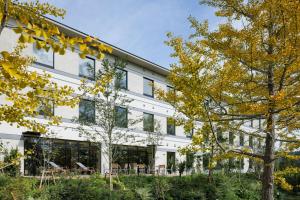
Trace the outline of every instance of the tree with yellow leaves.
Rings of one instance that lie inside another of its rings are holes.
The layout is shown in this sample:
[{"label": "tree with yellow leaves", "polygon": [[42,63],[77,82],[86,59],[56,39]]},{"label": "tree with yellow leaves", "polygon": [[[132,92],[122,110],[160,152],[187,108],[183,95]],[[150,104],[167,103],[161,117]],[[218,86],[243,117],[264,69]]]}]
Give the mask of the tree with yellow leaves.
[{"label": "tree with yellow leaves", "polygon": [[[0,0],[0,38],[4,29],[11,29],[19,35],[18,43],[13,52],[2,51],[0,59],[0,95],[5,97],[8,103],[0,105],[0,123],[4,121],[8,123],[26,127],[33,131],[46,132],[45,124],[41,124],[32,118],[38,114],[37,109],[43,104],[44,114],[51,105],[62,106],[62,105],[73,106],[78,102],[77,98],[72,97],[74,90],[67,86],[59,86],[50,80],[51,76],[47,74],[41,74],[27,69],[34,62],[34,58],[29,57],[22,55],[22,51],[26,46],[26,44],[32,43],[39,49],[47,51],[51,48],[56,53],[63,55],[66,49],[71,49],[73,52],[77,47],[80,51],[80,57],[84,59],[86,55],[93,55],[100,59],[104,56],[103,52],[112,50],[95,38],[89,37],[72,37],[63,33],[60,28],[43,15],[63,18],[65,11],[55,7],[47,3],[41,3],[37,1]],[[48,115],[49,124],[59,124],[60,118],[56,116]]]},{"label": "tree with yellow leaves", "polygon": [[[178,65],[173,63],[169,77],[170,82],[178,92],[175,102],[171,94],[160,92],[161,97],[171,103],[179,113],[183,114],[191,121],[202,121],[204,128],[210,127],[210,132],[217,146],[221,149],[219,158],[228,158],[234,156],[238,157],[242,156],[262,163],[263,168],[262,179],[262,200],[273,200],[274,182],[288,189],[292,189],[283,177],[284,174],[293,173],[299,173],[299,168],[288,168],[282,172],[274,172],[274,162],[278,159],[284,157],[291,159],[299,159],[299,156],[293,156],[289,153],[300,148],[299,134],[300,100],[300,17],[300,2],[296,0],[206,0],[201,3],[217,8],[216,15],[228,19],[225,23],[221,24],[214,30],[210,30],[207,21],[202,23],[191,17],[189,19],[194,32],[187,41],[169,34],[170,40],[166,43],[174,49],[173,56],[179,59]],[[254,137],[262,141],[262,151],[256,151],[252,148],[246,146],[237,148],[219,141],[216,132],[217,127],[221,129],[223,133],[243,134],[249,136]],[[263,120],[263,125],[261,129],[245,129],[244,124],[254,120]],[[194,137],[193,148],[197,149],[203,142],[204,131],[199,130]]]}]

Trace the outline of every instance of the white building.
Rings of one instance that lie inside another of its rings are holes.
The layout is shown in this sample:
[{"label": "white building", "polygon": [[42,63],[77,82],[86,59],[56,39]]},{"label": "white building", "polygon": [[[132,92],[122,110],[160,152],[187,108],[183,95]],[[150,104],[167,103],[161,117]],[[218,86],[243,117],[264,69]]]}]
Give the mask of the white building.
[{"label": "white building", "polygon": [[[118,162],[122,167],[129,163],[141,163],[148,166],[152,156],[155,160],[155,164],[156,168],[160,165],[167,167],[167,162],[171,162],[184,160],[186,156],[182,156],[177,152],[177,148],[190,144],[190,138],[185,135],[183,127],[176,126],[173,132],[173,125],[169,123],[169,130],[167,127],[167,119],[173,115],[174,110],[168,103],[158,100],[149,84],[150,81],[156,86],[167,90],[169,86],[166,80],[169,70],[156,64],[114,46],[107,44],[112,47],[113,51],[112,55],[118,57],[125,59],[129,63],[126,67],[126,86],[124,93],[135,100],[130,103],[130,117],[134,117],[143,116],[153,122],[155,120],[159,122],[161,131],[164,136],[157,148],[155,155],[151,155],[152,147],[145,144],[138,146],[123,146],[121,150],[125,153]],[[71,168],[76,167],[74,163],[78,161],[89,167],[93,167],[104,173],[108,166],[107,162],[103,153],[82,137],[79,136],[77,132],[72,129],[75,125],[72,119],[80,115],[80,110],[84,110],[85,106],[91,102],[82,100],[82,103],[73,109],[69,107],[54,107],[54,114],[62,117],[62,124],[50,128],[55,133],[52,147],[57,150],[57,155],[48,158],[63,167]],[[52,75],[54,81],[61,85],[68,85],[74,88],[78,87],[83,76],[93,79],[94,74],[88,73],[84,70],[85,63],[91,63],[95,70],[99,69],[101,65],[100,61],[91,56],[83,60],[79,58],[78,49],[74,52],[67,50],[64,56],[54,53],[50,50],[49,52],[38,50],[30,43],[23,53],[27,55],[35,56],[37,60],[30,68],[39,72],[45,71]],[[11,148],[17,148],[23,154],[28,150],[35,148],[36,152],[32,158],[28,158],[22,159],[21,166],[21,173],[25,175],[35,175],[39,173],[42,158],[41,151],[42,145],[38,144],[44,136],[31,132],[25,128],[20,128],[1,122],[0,125],[0,140],[6,145]],[[0,51],[4,50],[11,51],[16,44],[18,36],[10,29],[6,28],[0,36]],[[87,35],[70,27],[64,25],[57,22],[52,22],[59,26],[61,30],[68,34],[73,36],[86,37]],[[136,128],[133,134],[146,135],[142,121]],[[0,97],[0,103],[5,104],[6,102],[4,97]],[[42,123],[45,119],[42,116],[38,118]]]}]

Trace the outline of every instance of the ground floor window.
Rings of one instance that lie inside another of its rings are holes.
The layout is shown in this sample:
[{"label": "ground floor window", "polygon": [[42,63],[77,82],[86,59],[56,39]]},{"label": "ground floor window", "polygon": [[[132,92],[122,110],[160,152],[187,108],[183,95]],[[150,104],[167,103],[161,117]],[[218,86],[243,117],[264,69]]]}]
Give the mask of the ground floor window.
[{"label": "ground floor window", "polygon": [[176,171],[175,160],[175,152],[167,152],[167,169],[168,173],[171,173]]},{"label": "ground floor window", "polygon": [[150,170],[151,168],[150,164],[151,164],[153,156],[152,153],[152,148],[148,147],[129,146],[121,145],[116,145],[113,150],[114,158],[113,163],[117,163],[121,170],[125,171],[123,172],[127,172],[130,170],[136,172],[136,171],[138,167],[142,168],[146,170],[146,172]]},{"label": "ground floor window", "polygon": [[75,141],[56,139],[51,139],[39,137],[28,136],[24,136],[24,146],[26,157],[24,161],[25,162],[24,171],[24,175],[40,175],[42,168],[46,165],[46,161],[51,161],[62,167],[67,168],[71,170],[77,168],[76,162],[79,162],[88,167],[93,167],[96,171],[100,171],[100,157],[100,144],[91,143],[89,142]]}]

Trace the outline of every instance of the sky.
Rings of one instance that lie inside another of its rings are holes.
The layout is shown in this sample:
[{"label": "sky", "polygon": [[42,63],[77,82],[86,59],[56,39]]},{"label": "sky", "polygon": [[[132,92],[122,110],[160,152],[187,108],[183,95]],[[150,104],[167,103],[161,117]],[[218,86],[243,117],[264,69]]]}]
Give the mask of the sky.
[{"label": "sky", "polygon": [[64,19],[55,19],[65,24],[83,32],[97,37],[104,41],[134,54],[169,69],[170,64],[176,62],[176,59],[170,57],[170,53],[172,53],[172,49],[163,42],[167,40],[166,33],[171,31],[174,35],[186,38],[193,32],[187,19],[190,15],[201,21],[208,19],[211,27],[217,26],[219,19],[214,16],[213,8],[198,4],[200,0],[44,0],[60,8],[64,8],[67,12]]}]

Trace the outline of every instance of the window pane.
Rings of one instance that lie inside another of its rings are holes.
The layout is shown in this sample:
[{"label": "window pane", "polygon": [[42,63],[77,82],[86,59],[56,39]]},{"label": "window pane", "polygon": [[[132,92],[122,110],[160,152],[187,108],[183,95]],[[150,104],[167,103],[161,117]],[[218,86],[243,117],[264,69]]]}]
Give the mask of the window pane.
[{"label": "window pane", "polygon": [[53,116],[54,114],[54,103],[50,101],[51,102],[47,102],[41,101],[40,104],[37,109],[38,114],[42,116]]},{"label": "window pane", "polygon": [[125,108],[120,107],[116,107],[115,110],[116,113],[115,118],[116,116],[115,122],[117,127],[127,128],[127,109]]},{"label": "window pane", "polygon": [[121,69],[117,69],[117,74],[116,81],[115,83],[117,88],[123,89],[127,89],[127,71]]},{"label": "window pane", "polygon": [[79,70],[79,76],[94,80],[95,79],[94,75],[95,77],[95,60],[91,58],[88,58],[88,57],[84,59],[80,59]]},{"label": "window pane", "polygon": [[172,118],[167,118],[167,134],[174,135],[175,135],[175,130],[176,128],[175,124],[175,120]]},{"label": "window pane", "polygon": [[244,146],[244,136],[241,132],[240,135],[240,146]]},{"label": "window pane", "polygon": [[153,114],[144,113],[143,116],[143,123],[144,131],[154,132],[154,118]]},{"label": "window pane", "polygon": [[153,97],[153,80],[152,80],[145,78],[144,77],[144,81],[143,85],[144,87],[143,91],[144,95],[148,96]]},{"label": "window pane", "polygon": [[168,173],[171,173],[176,171],[175,160],[175,152],[167,152],[167,169]]},{"label": "window pane", "polygon": [[54,55],[52,50],[50,48],[49,51],[47,51],[44,49],[39,49],[35,46],[37,45],[35,43],[33,46],[33,53],[37,63],[38,63],[52,67],[53,67],[53,63]]},{"label": "window pane", "polygon": [[94,101],[86,100],[81,100],[79,104],[79,120],[91,122],[94,122],[95,120],[95,103]]},{"label": "window pane", "polygon": [[253,145],[253,136],[249,136],[249,147],[251,147],[252,149]]},{"label": "window pane", "polygon": [[231,132],[229,132],[229,144],[232,145],[234,144],[234,134]]}]

